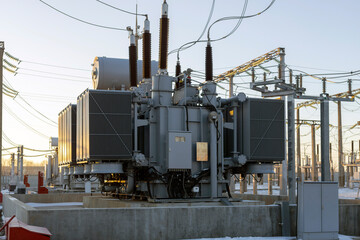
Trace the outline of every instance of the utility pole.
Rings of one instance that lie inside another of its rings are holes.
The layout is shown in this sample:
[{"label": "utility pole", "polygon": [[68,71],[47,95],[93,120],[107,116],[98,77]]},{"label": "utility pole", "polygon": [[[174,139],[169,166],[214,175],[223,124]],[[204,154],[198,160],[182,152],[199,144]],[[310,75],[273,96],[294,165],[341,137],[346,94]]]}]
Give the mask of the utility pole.
[{"label": "utility pole", "polygon": [[[280,172],[281,177],[280,186],[280,195],[289,195],[287,194],[288,180],[288,175],[287,177],[289,170],[288,166],[290,160],[288,159],[286,147],[286,141],[285,144],[285,148],[284,146],[285,152],[284,156],[285,155],[287,159],[283,160],[281,165]],[[285,83],[285,66],[286,68],[285,61],[285,49],[281,49],[279,54],[280,58],[279,71],[279,80],[284,83]],[[285,102],[286,97],[282,95],[282,100],[284,100]],[[255,79],[253,75],[253,77],[253,82]],[[288,123],[288,126],[290,126],[290,123]],[[285,133],[286,131],[286,125],[285,127]],[[292,187],[289,184],[289,188]],[[285,117],[286,119],[286,113],[285,115],[284,113]],[[293,101],[293,97],[292,95],[292,99]],[[289,108],[287,111],[289,112]]]},{"label": "utility pole", "polygon": [[23,159],[23,145],[21,145],[20,150],[20,163],[21,161],[20,166],[20,184],[23,184],[24,183],[23,174],[23,162],[24,164]]},{"label": "utility pole", "polygon": [[297,123],[298,121],[297,128],[297,133],[296,131],[297,137],[297,142],[296,140],[297,148],[297,177],[301,183],[302,179],[301,164],[301,152],[300,131],[300,127],[301,125],[299,121],[300,121],[300,108],[297,108]]},{"label": "utility pole", "polygon": [[295,172],[295,129],[294,104],[294,97],[293,95],[289,95],[288,97],[287,95],[288,115],[288,174],[289,196],[289,200],[290,204],[296,203],[296,198],[295,193],[296,189]]},{"label": "utility pole", "polygon": [[20,147],[17,147],[17,170],[18,184],[20,180]]},{"label": "utility pole", "polygon": [[353,177],[354,175],[354,169],[352,165],[355,163],[354,147],[354,142],[352,139],[351,144],[351,154],[350,159],[351,163],[350,170],[350,177]]},{"label": "utility pole", "polygon": [[234,95],[233,85],[234,87],[233,82],[234,75],[232,75],[231,77],[230,75],[229,82],[229,97],[233,97]]},{"label": "utility pole", "polygon": [[316,153],[316,149],[315,128],[315,124],[312,124],[311,127],[311,144],[312,154],[311,161],[312,159],[311,170],[311,177],[312,181],[317,181],[317,166]]},{"label": "utility pole", "polygon": [[330,160],[331,174],[331,181],[334,181],[334,165],[332,155],[332,145],[330,142]]},{"label": "utility pole", "polygon": [[[330,171],[329,150],[329,100],[325,99],[320,100],[321,124],[321,181],[329,181],[331,180],[330,175]],[[322,96],[327,97],[328,95],[326,92],[326,78],[322,78],[323,84],[323,92]]]},{"label": "utility pole", "polygon": [[344,169],[343,164],[343,152],[342,133],[342,126],[341,107],[341,101],[339,101],[337,102],[338,108],[338,167],[339,175],[338,179],[339,183],[339,187],[344,187],[345,185]]},{"label": "utility pole", "polygon": [[331,180],[330,175],[330,171],[329,150],[329,144],[330,146],[329,139],[329,101],[324,99],[321,103],[321,137],[322,135],[321,144],[321,180],[324,181],[329,181]]},{"label": "utility pole", "polygon": [[0,83],[0,135],[1,133],[0,142],[1,149],[0,152],[0,192],[2,189],[2,149],[2,115],[3,97],[3,93],[2,95],[3,89],[3,57],[5,46],[4,42],[2,40],[0,43]]}]

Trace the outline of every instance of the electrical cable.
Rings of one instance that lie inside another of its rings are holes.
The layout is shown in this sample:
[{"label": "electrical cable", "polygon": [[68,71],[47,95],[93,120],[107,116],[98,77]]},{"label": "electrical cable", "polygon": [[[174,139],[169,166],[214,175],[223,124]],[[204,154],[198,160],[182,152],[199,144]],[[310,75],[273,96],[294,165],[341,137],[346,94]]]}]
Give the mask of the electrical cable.
[{"label": "electrical cable", "polygon": [[30,111],[25,107],[19,103],[19,102],[15,100],[16,103],[22,108],[30,114],[39,120],[53,127],[56,127],[57,129],[57,124],[51,123],[53,122],[48,122],[36,115]]},{"label": "electrical cable", "polygon": [[6,150],[16,149],[18,147],[10,147],[8,148],[2,148],[2,151],[8,151]]},{"label": "electrical cable", "polygon": [[127,31],[127,29],[112,27],[101,25],[89,22],[78,18],[70,15],[58,9],[47,3],[42,0],[38,0],[42,3],[54,10],[68,17],[83,23],[93,26],[101,28],[109,29],[114,30]]},{"label": "electrical cable", "polygon": [[16,74],[19,74],[38,77],[44,78],[51,79],[61,80],[75,82],[79,82],[90,83],[90,81],[83,80],[79,80],[73,79],[62,78],[47,76],[32,74],[20,72]]},{"label": "electrical cable", "polygon": [[[173,53],[177,52],[177,58],[179,61],[179,52],[187,49],[193,46],[200,41],[203,36],[204,35],[207,28],[209,24],[213,14],[215,4],[215,0],[213,0],[213,1],[210,12],[208,18],[208,19],[204,28],[198,39],[195,41],[187,43],[184,44],[177,49],[175,49],[169,52],[168,55],[172,54]],[[190,46],[187,46],[188,45]]]},{"label": "electrical cable", "polygon": [[[242,21],[245,16],[245,13],[247,8],[248,0],[245,0],[242,12],[240,17],[235,27],[226,35],[218,39],[214,40],[212,40],[212,42],[221,40],[226,38],[233,34],[239,27],[240,26]],[[229,20],[232,19],[237,19],[235,18],[230,17],[226,17],[217,20],[211,24],[209,28],[207,33],[207,37],[208,41],[211,41],[210,37],[210,33],[211,29],[214,25],[215,24],[219,22],[224,21],[227,19]]]},{"label": "electrical cable", "polygon": [[137,15],[146,17],[149,15],[145,14],[135,13],[125,10],[119,8],[104,2],[99,0],[95,0],[98,2],[112,8],[128,14],[134,15],[138,16]]},{"label": "electrical cable", "polygon": [[22,70],[23,70],[35,72],[42,73],[55,75],[68,77],[72,77],[85,79],[89,79],[89,77],[78,76],[74,75],[70,75],[57,73],[45,71],[36,70],[27,68],[20,67],[17,69]]},{"label": "electrical cable", "polygon": [[36,112],[51,122],[55,124],[56,124],[58,123],[54,121],[49,118],[36,109],[29,103],[20,95],[19,94],[19,98],[31,108]]},{"label": "electrical cable", "polygon": [[55,68],[59,68],[73,70],[84,71],[88,71],[86,72],[92,71],[88,69],[76,68],[64,66],[55,65],[42,63],[29,61],[21,60],[22,62],[36,65],[46,66]]},{"label": "electrical cable", "polygon": [[[270,4],[263,10],[260,12],[256,14],[250,15],[245,16],[245,12],[247,7],[247,0],[246,0],[244,6],[243,11],[241,16],[236,16],[220,18],[210,25],[207,36],[208,41],[214,42],[217,41],[224,39],[230,36],[238,29],[241,24],[242,20],[246,18],[250,18],[258,16],[265,12],[274,4],[275,0],[272,0]],[[210,31],[213,26],[217,23],[223,21],[234,20],[237,19],[239,20],[237,24],[230,33],[220,38],[213,40],[211,40],[210,35]]]},{"label": "electrical cable", "polygon": [[47,138],[45,139],[49,139],[50,138],[46,135],[40,132],[34,128],[29,125],[25,122],[13,112],[12,112],[8,106],[4,103],[4,105],[3,106],[6,111],[7,112],[16,120],[24,126],[31,130],[35,133],[42,137]]},{"label": "electrical cable", "polygon": [[[268,7],[256,14],[245,16],[245,12],[247,7],[248,1],[249,0],[245,0],[244,6],[243,9],[241,16],[227,17],[222,18],[217,20],[213,23],[212,23],[208,29],[208,33],[207,36],[208,40],[199,40],[199,39],[195,41],[189,42],[183,45],[177,50],[178,52],[177,57],[179,61],[179,51],[184,47],[188,45],[190,45],[192,46],[197,43],[202,42],[215,42],[226,38],[232,35],[238,29],[241,24],[242,20],[245,18],[251,18],[259,15],[265,12],[266,11],[274,4],[275,0],[271,0],[273,1],[268,5]],[[210,39],[210,31],[213,25],[219,22],[224,21],[230,20],[234,20],[237,19],[239,20],[235,27],[226,35],[220,38],[213,40]],[[174,50],[169,53],[169,54],[173,53]]]},{"label": "electrical cable", "polygon": [[17,144],[14,142],[9,138],[8,137],[3,130],[2,135],[3,139],[8,143],[13,146],[16,147],[20,146],[18,145],[20,144]]},{"label": "electrical cable", "polygon": [[31,148],[23,147],[25,149],[30,151],[41,152],[52,152],[55,150],[39,150]]},{"label": "electrical cable", "polygon": [[39,157],[44,156],[49,154],[47,153],[43,153],[45,154],[33,155],[22,155],[25,157]]}]

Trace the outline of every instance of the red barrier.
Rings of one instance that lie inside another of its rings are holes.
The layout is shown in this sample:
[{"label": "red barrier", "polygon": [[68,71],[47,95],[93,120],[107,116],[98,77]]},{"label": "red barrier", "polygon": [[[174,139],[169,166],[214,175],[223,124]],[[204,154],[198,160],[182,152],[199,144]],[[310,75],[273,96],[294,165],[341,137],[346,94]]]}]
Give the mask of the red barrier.
[{"label": "red barrier", "polygon": [[24,175],[24,183],[26,187],[30,187],[30,184],[28,182],[28,175]]},{"label": "red barrier", "polygon": [[28,225],[20,221],[14,216],[9,220],[5,222],[7,223],[3,227],[7,226],[6,229],[6,239],[11,240],[49,240],[51,235],[52,235],[48,230],[47,228]]},{"label": "red barrier", "polygon": [[46,194],[48,193],[48,189],[47,188],[43,186],[44,176],[44,174],[43,173],[39,171],[38,174],[38,194]]}]

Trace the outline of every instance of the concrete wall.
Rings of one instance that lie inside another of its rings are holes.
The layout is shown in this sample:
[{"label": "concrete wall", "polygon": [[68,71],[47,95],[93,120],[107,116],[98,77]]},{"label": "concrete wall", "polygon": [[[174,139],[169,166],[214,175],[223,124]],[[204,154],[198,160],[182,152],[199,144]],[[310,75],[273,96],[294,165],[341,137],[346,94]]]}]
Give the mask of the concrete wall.
[{"label": "concrete wall", "polygon": [[278,206],[220,206],[198,207],[145,207],[123,208],[93,209],[78,209],[46,210],[29,207],[24,203],[9,195],[4,195],[4,215],[8,217],[14,214],[22,221],[31,225],[47,227],[53,235],[51,239],[90,239],[177,239],[234,236],[277,236],[281,234],[280,219],[280,211]]},{"label": "concrete wall", "polygon": [[85,196],[101,196],[101,194],[75,193],[54,193],[52,194],[12,194],[13,197],[25,203],[32,202],[40,203],[69,202],[83,202],[84,195]]},{"label": "concrete wall", "polygon": [[274,195],[263,195],[245,194],[240,194],[232,193],[232,197],[235,198],[239,198],[243,200],[253,200],[265,202],[266,205],[270,205],[280,201],[288,201],[288,196]]},{"label": "concrete wall", "polygon": [[[49,195],[4,195],[3,210],[6,217],[16,215],[19,220],[31,225],[47,227],[53,235],[52,239],[131,239],[176,239],[230,237],[255,236],[281,236],[282,232],[281,225],[281,208],[277,205],[210,206],[150,207],[101,208],[48,209],[33,208],[18,200],[20,198],[27,202],[35,202],[36,198],[42,202],[54,202],[54,198],[60,202],[73,201],[77,198],[82,198],[81,194],[53,194]],[[348,204],[340,204],[339,211],[340,234],[356,236],[360,236],[360,205]],[[296,206],[290,206],[291,234],[296,236]]]},{"label": "concrete wall", "polygon": [[355,236],[360,236],[360,205],[353,205],[348,204],[344,205],[339,205],[339,224],[340,234]]}]

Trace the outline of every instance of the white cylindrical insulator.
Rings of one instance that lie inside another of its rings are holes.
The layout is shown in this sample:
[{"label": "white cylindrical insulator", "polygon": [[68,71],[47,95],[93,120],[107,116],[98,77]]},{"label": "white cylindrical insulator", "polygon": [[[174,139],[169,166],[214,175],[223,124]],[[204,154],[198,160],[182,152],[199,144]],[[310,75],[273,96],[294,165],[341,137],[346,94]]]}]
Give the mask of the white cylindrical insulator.
[{"label": "white cylindrical insulator", "polygon": [[150,30],[150,21],[147,19],[145,19],[144,24],[144,32],[149,32]]},{"label": "white cylindrical insulator", "polygon": [[168,14],[168,5],[166,1],[164,1],[164,3],[162,5],[162,16],[167,16]]},{"label": "white cylindrical insulator", "polygon": [[130,45],[135,45],[135,35],[132,33],[130,36]]}]

